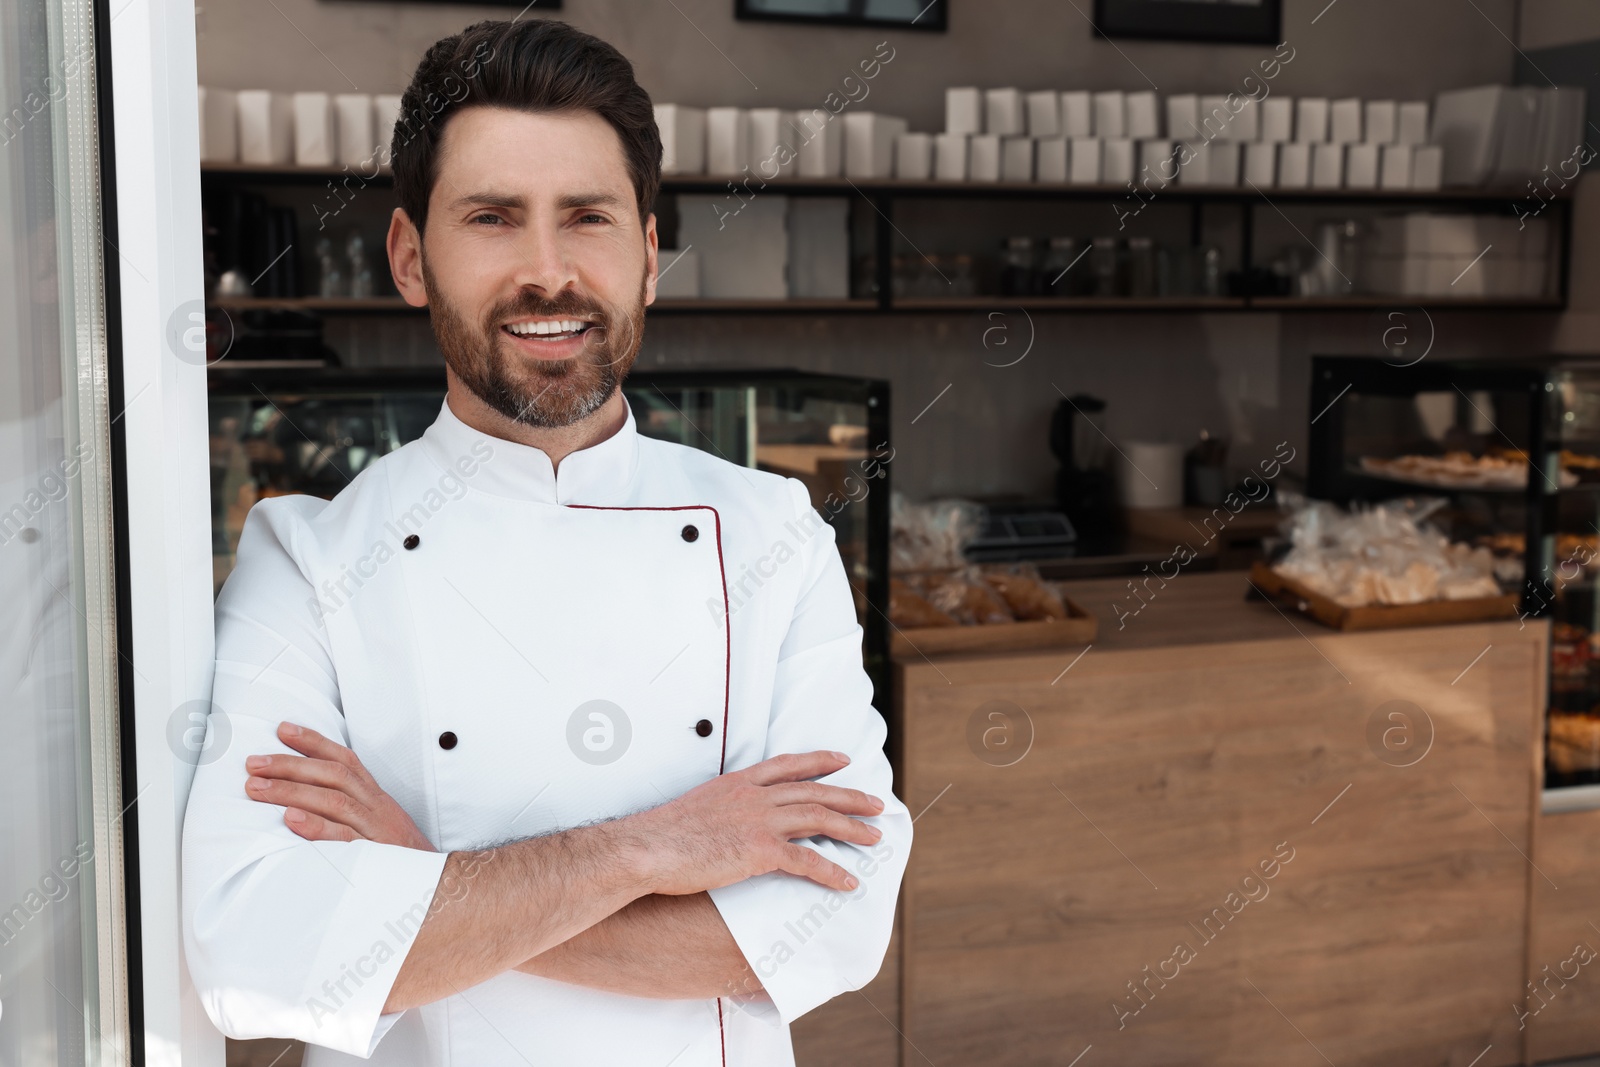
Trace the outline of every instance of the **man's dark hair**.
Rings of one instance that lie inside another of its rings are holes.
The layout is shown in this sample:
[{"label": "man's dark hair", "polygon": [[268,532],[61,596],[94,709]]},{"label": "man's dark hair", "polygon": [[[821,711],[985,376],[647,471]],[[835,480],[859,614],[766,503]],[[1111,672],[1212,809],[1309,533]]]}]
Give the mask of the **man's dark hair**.
[{"label": "man's dark hair", "polygon": [[635,79],[632,64],[610,44],[559,21],[534,19],[523,21],[482,21],[435,43],[425,54],[401,100],[401,113],[392,134],[391,161],[399,203],[421,233],[425,225],[429,197],[437,176],[437,151],[447,120],[459,109],[474,106],[489,106],[531,112],[555,112],[582,109],[596,112],[617,131],[636,194],[641,224],[651,211],[659,188],[662,147],[651,100]]}]

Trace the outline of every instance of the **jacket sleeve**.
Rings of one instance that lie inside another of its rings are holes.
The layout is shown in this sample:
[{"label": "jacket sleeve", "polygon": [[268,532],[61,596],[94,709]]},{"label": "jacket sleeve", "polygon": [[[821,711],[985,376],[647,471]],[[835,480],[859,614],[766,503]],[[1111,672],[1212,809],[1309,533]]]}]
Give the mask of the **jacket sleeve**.
[{"label": "jacket sleeve", "polygon": [[883,749],[887,728],[881,713],[872,706],[872,683],[863,666],[863,634],[832,529],[812,507],[804,483],[790,477],[788,486],[794,517],[791,527],[806,537],[791,564],[803,568],[799,595],[777,662],[764,758],[829,748],[847,753],[851,764],[819,782],[860,789],[884,800],[884,812],[862,820],[883,832],[880,841],[868,848],[819,836],[798,841],[857,876],[857,888],[842,893],[785,872],[773,872],[709,891],[712,900],[785,1025],[839,994],[862,987],[878,974],[891,936],[899,889],[912,842],[912,819],[904,804],[892,793],[892,771]]},{"label": "jacket sleeve", "polygon": [[182,829],[183,942],[194,983],[210,1020],[225,1034],[236,1039],[293,1038],[368,1059],[383,1035],[404,1013],[381,1014],[383,1006],[437,889],[447,855],[370,842],[308,842],[288,830],[281,807],[247,797],[245,758],[253,754],[293,753],[275,737],[280,721],[296,722],[348,745],[334,663],[300,551],[309,544],[309,531],[300,514],[327,505],[306,497],[263,500],[250,510],[239,544],[236,565],[216,604],[216,665],[213,698]]}]

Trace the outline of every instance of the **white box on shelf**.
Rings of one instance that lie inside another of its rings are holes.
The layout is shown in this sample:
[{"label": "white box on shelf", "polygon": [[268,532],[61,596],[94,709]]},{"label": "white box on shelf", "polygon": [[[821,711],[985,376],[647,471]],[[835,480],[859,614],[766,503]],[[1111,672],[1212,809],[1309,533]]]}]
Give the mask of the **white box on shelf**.
[{"label": "white box on shelf", "polygon": [[849,231],[850,200],[843,197],[807,197],[790,197],[787,227],[789,238],[789,260],[788,265],[789,297],[802,299],[845,299],[849,297],[850,264]]},{"label": "white box on shelf", "polygon": [[982,134],[969,137],[968,180],[976,182],[998,182],[1001,174],[1001,136],[993,134]]},{"label": "white box on shelf", "polygon": [[684,250],[658,249],[658,272],[656,292],[657,299],[700,299],[702,294],[700,282],[698,253],[694,248]]},{"label": "white box on shelf", "polygon": [[1442,185],[1443,169],[1443,146],[1423,144],[1414,146],[1412,168],[1412,190],[1431,191],[1440,189]]},{"label": "white box on shelf", "polygon": [[374,130],[374,100],[369,93],[340,93],[333,97],[339,163],[348,166],[360,166],[371,161],[378,146]]},{"label": "white box on shelf", "polygon": [[396,129],[400,124],[403,97],[399,94],[373,94],[374,127],[375,139],[381,147],[379,158],[388,161]]},{"label": "white box on shelf", "polygon": [[1286,97],[1270,96],[1260,104],[1262,114],[1260,140],[1267,143],[1288,143],[1294,140],[1295,99]]},{"label": "white box on shelf", "polygon": [[337,157],[337,138],[331,94],[319,91],[302,91],[293,93],[292,98],[295,151],[294,157],[297,166],[331,166]]},{"label": "white box on shelf", "polygon": [[288,95],[267,90],[239,90],[236,95],[238,115],[239,159],[248,164],[282,165],[291,162],[293,154],[293,130],[292,109]]},{"label": "white box on shelf", "polygon": [[1344,181],[1345,145],[1329,142],[1311,144],[1311,184],[1313,188],[1324,189],[1337,189],[1342,187]]},{"label": "white box on shelf", "polygon": [[1061,136],[1061,124],[1060,93],[1054,90],[1028,92],[1026,96],[1027,133],[1034,138],[1051,138]]},{"label": "white box on shelf", "polygon": [[1233,187],[1239,184],[1241,165],[1241,153],[1248,145],[1233,141],[1213,141],[1209,147],[1210,155],[1208,166],[1208,184],[1216,186]]},{"label": "white box on shelf", "polygon": [[1327,98],[1303,97],[1296,100],[1295,142],[1300,143],[1319,143],[1329,141],[1329,102]]},{"label": "white box on shelf", "polygon": [[952,134],[975,134],[983,132],[983,95],[980,89],[973,87],[960,87],[946,89],[946,126],[944,132]]},{"label": "white box on shelf", "polygon": [[1398,120],[1399,106],[1394,100],[1370,100],[1365,102],[1364,131],[1364,140],[1368,143],[1384,145],[1395,143],[1398,136]]},{"label": "white box on shelf", "polygon": [[933,140],[931,134],[918,132],[908,132],[897,137],[895,143],[894,178],[906,180],[929,180],[933,175]]},{"label": "white box on shelf", "polygon": [[1175,155],[1178,165],[1178,183],[1188,186],[1204,186],[1210,184],[1210,177],[1212,150],[1216,143],[1200,140],[1193,143],[1180,142]]},{"label": "white box on shelf", "polygon": [[230,90],[198,86],[200,150],[199,155],[201,163],[231,163],[237,161],[239,156],[237,95]]},{"label": "white box on shelf", "polygon": [[787,221],[789,196],[766,192],[740,203],[735,213],[730,211],[727,195],[684,194],[679,196],[679,242],[699,253],[701,296],[708,299],[747,299],[780,300],[788,297],[787,265],[789,245]]},{"label": "white box on shelf", "polygon": [[1126,138],[1126,101],[1125,92],[1118,90],[1097,92],[1093,93],[1094,117],[1093,135],[1102,141]]},{"label": "white box on shelf", "polygon": [[898,136],[908,131],[908,120],[875,112],[862,111],[844,113],[844,151],[845,173],[847,177],[859,179],[886,179],[893,176],[895,141]]},{"label": "white box on shelf", "polygon": [[970,135],[955,133],[942,133],[934,137],[934,153],[933,178],[942,181],[965,181],[969,179],[968,161]]},{"label": "white box on shelf", "polygon": [[1095,138],[1073,138],[1070,143],[1069,164],[1069,181],[1074,184],[1099,184],[1102,180],[1102,142]]},{"label": "white box on shelf", "polygon": [[1174,141],[1164,139],[1144,139],[1137,142],[1137,167],[1136,180],[1142,187],[1147,183],[1150,188],[1159,188],[1177,179],[1177,167]]},{"label": "white box on shelf", "polygon": [[1396,140],[1402,144],[1416,146],[1427,144],[1429,133],[1430,107],[1429,101],[1402,102],[1398,107],[1398,118]]},{"label": "white box on shelf", "polygon": [[1036,144],[1035,173],[1036,180],[1042,183],[1065,183],[1069,176],[1068,163],[1069,155],[1067,139],[1060,137],[1039,139]]},{"label": "white box on shelf", "polygon": [[1070,140],[1094,136],[1092,95],[1089,91],[1077,90],[1061,92],[1062,134]]},{"label": "white box on shelf", "polygon": [[1167,96],[1166,101],[1167,134],[1177,140],[1195,143],[1204,138],[1199,123],[1199,96],[1190,93]]},{"label": "white box on shelf", "polygon": [[1262,112],[1260,103],[1250,96],[1241,96],[1242,105],[1233,118],[1231,140],[1242,142],[1253,142],[1259,140],[1261,127]]},{"label": "white box on shelf", "polygon": [[1383,146],[1373,143],[1354,143],[1345,146],[1345,167],[1344,186],[1353,189],[1376,189],[1379,184],[1379,172],[1380,150]]},{"label": "white box on shelf", "polygon": [[1382,152],[1380,164],[1380,187],[1387,190],[1403,190],[1411,188],[1413,157],[1414,149],[1411,145],[1391,143],[1381,145]]},{"label": "white box on shelf", "polygon": [[1278,145],[1278,162],[1277,187],[1288,189],[1308,187],[1310,183],[1311,165],[1311,145],[1300,142],[1289,142]]},{"label": "white box on shelf", "polygon": [[742,174],[749,157],[749,121],[747,109],[729,106],[707,108],[707,173],[718,176]]},{"label": "white box on shelf", "polygon": [[1332,101],[1329,108],[1330,116],[1330,141],[1339,144],[1357,143],[1363,141],[1362,130],[1363,106],[1359,98],[1344,98]]},{"label": "white box on shelf", "polygon": [[752,174],[764,180],[793,176],[797,169],[797,158],[792,145],[793,132],[789,124],[789,111],[777,108],[755,108],[748,111],[749,133],[749,156],[747,164]]},{"label": "white box on shelf", "polygon": [[1129,93],[1125,96],[1125,109],[1126,137],[1135,140],[1147,140],[1161,137],[1159,107],[1156,92],[1147,90]]},{"label": "white box on shelf", "polygon": [[1276,185],[1277,157],[1277,144],[1260,142],[1244,145],[1243,177],[1245,184],[1261,189],[1271,188]]},{"label": "white box on shelf", "polygon": [[1001,139],[1001,179],[1008,182],[1030,182],[1034,180],[1034,140],[1026,136],[1008,136]]},{"label": "white box on shelf", "polygon": [[1233,116],[1226,105],[1226,96],[1214,94],[1204,94],[1199,97],[1199,115],[1200,137],[1212,141],[1229,139]]},{"label": "white box on shelf", "polygon": [[799,176],[807,178],[823,178],[840,177],[843,169],[843,125],[826,109],[818,109],[797,111],[794,117],[794,127],[801,140],[799,147]]},{"label": "white box on shelf", "polygon": [[1107,184],[1124,185],[1132,181],[1135,175],[1135,155],[1134,142],[1125,138],[1110,138],[1101,141],[1102,149],[1102,181]]},{"label": "white box on shelf", "polygon": [[1003,136],[1020,135],[1026,132],[1025,110],[1021,90],[1014,88],[994,88],[985,91],[985,124],[982,132]]}]

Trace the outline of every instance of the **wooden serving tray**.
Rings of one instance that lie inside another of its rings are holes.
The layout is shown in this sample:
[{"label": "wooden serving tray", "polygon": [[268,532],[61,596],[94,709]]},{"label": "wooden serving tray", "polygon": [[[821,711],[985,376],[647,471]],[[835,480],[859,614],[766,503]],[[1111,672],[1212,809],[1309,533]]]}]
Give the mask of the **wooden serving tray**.
[{"label": "wooden serving tray", "polygon": [[[891,655],[897,657],[927,655],[1016,651],[1044,648],[1091,644],[1098,632],[1098,619],[1063,593],[1062,598],[1068,613],[1066,620],[1038,620],[938,627],[901,628],[891,626]],[[1061,591],[1060,583],[1052,582],[1057,590]]]},{"label": "wooden serving tray", "polygon": [[1250,573],[1250,585],[1283,606],[1332,628],[1344,631],[1362,631],[1473,622],[1517,617],[1519,597],[1515,594],[1465,600],[1439,600],[1407,605],[1373,605],[1347,607],[1280,574],[1263,561],[1256,561]]}]

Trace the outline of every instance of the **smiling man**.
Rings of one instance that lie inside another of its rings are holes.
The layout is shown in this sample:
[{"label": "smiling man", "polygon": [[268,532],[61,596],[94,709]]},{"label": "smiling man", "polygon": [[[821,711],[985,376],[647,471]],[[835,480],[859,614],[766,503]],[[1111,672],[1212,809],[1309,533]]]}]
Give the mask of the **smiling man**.
[{"label": "smiling man", "polygon": [[[398,200],[387,242],[393,277],[408,302],[428,308],[447,367],[448,395],[424,437],[371,464],[330,502],[301,496],[264,499],[251,510],[217,608],[217,665],[206,759],[197,767],[184,825],[184,930],[190,973],[211,1021],[234,1038],[302,1038],[309,1064],[767,1065],[793,1063],[787,1024],[832,997],[867,983],[881,967],[911,840],[911,817],[893,793],[851,593],[832,534],[799,480],[739,467],[703,452],[642,437],[619,386],[634,362],[655,290],[660,142],[650,101],[614,48],[557,22],[483,22],[430,48],[405,95],[392,153]],[[761,566],[760,588],[730,613],[728,575]]]}]

